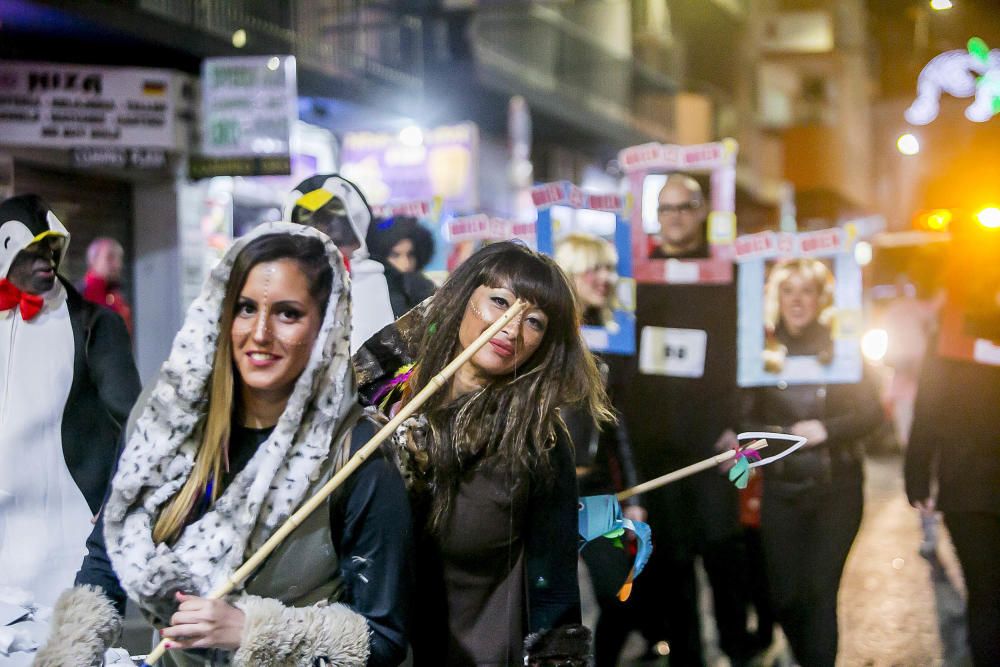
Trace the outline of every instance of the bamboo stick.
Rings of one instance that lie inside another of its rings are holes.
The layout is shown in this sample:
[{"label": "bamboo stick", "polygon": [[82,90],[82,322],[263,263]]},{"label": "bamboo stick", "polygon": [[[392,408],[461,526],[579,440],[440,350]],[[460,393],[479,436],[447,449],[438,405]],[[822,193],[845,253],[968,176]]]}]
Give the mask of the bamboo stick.
[{"label": "bamboo stick", "polygon": [[[645,482],[616,494],[618,500],[623,501],[639,494],[660,488],[671,483],[718,465],[735,457],[737,450],[731,449],[717,455]],[[748,445],[740,450],[759,450],[767,446],[766,440],[760,439]]]},{"label": "bamboo stick", "polygon": [[[338,488],[357,468],[361,466],[398,427],[404,421],[413,415],[431,395],[446,385],[451,376],[496,335],[506,324],[526,307],[525,301],[517,300],[507,311],[441,371],[386,424],[361,448],[353,455],[343,467],[294,513],[285,522],[256,552],[221,585],[208,595],[207,599],[220,599],[242,584],[288,535],[294,530]],[[143,667],[151,667],[165,654],[167,639],[163,639],[146,658]]]}]

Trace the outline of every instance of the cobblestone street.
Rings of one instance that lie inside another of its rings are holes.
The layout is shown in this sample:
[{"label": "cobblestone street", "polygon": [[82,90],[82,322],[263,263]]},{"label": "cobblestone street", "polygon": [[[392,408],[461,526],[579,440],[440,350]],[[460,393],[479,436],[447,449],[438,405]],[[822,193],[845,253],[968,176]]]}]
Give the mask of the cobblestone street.
[{"label": "cobblestone street", "polygon": [[[866,467],[866,502],[863,523],[847,563],[840,592],[839,611],[841,633],[839,666],[914,667],[946,664],[939,635],[934,586],[928,561],[919,555],[921,533],[918,515],[906,502],[901,476],[901,462],[898,458],[870,459]],[[952,581],[960,581],[957,564],[943,529],[938,552]],[[942,592],[947,585],[939,583],[938,593]]]}]

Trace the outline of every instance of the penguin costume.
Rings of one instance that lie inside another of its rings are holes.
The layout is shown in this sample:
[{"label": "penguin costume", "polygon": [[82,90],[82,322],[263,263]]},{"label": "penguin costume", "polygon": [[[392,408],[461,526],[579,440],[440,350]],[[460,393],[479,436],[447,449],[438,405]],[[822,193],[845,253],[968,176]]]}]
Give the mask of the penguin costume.
[{"label": "penguin costume", "polygon": [[330,237],[342,252],[351,277],[351,299],[354,306],[352,317],[351,353],[356,352],[364,342],[394,320],[384,268],[379,262],[370,259],[366,238],[372,218],[371,209],[359,188],[353,183],[336,174],[317,174],[303,181],[291,193],[285,207],[285,218],[299,224],[315,227]]},{"label": "penguin costume", "polygon": [[[71,285],[55,273],[68,245],[70,234],[44,202],[36,195],[23,195],[0,202],[0,440],[0,585],[29,590],[38,604],[52,605],[61,591],[70,585],[86,551],[85,543],[105,493],[116,454],[120,429],[141,388],[131,353],[129,336],[119,315],[84,301]],[[32,260],[31,275],[55,276],[52,288],[42,295],[20,290],[8,277],[19,253],[47,242],[53,250],[52,260]]]}]

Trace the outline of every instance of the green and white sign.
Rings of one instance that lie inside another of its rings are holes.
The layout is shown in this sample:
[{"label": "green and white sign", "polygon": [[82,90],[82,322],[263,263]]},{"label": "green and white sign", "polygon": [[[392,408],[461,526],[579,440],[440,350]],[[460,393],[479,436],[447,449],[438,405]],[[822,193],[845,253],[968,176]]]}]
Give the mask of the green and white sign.
[{"label": "green and white sign", "polygon": [[297,116],[296,62],[294,56],[248,56],[205,59],[202,68],[203,117],[202,122],[202,155],[215,158],[239,158],[289,155],[291,127]]}]

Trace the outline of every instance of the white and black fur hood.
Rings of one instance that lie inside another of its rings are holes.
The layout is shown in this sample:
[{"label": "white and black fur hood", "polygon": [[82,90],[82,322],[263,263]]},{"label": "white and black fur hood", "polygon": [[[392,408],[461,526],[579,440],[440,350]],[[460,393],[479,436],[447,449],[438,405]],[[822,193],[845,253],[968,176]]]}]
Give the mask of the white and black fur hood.
[{"label": "white and black fur hood", "polygon": [[[331,438],[356,402],[349,348],[350,330],[350,286],[342,258],[331,240],[319,232],[304,226],[281,222],[263,225],[236,241],[212,272],[191,308],[147,400],[135,410],[135,425],[125,445],[104,511],[105,535],[109,557],[125,591],[149,613],[164,620],[173,610],[173,592],[180,590],[204,596],[225,581],[234,570],[275,531],[303,501],[331,451]],[[323,240],[334,274],[331,294],[312,354],[273,432],[204,516],[187,526],[174,545],[153,543],[152,530],[160,511],[180,489],[192,471],[204,417],[224,295],[234,260],[251,240],[270,234],[308,235]]]}]

